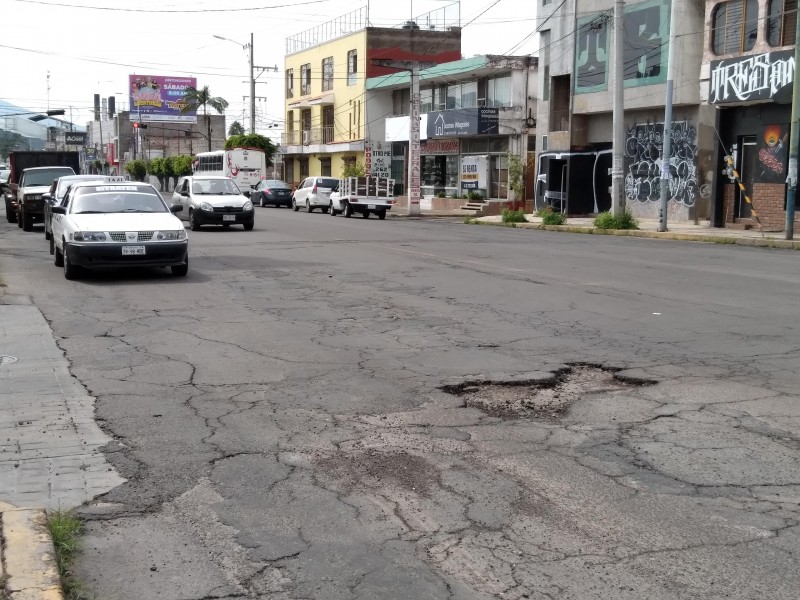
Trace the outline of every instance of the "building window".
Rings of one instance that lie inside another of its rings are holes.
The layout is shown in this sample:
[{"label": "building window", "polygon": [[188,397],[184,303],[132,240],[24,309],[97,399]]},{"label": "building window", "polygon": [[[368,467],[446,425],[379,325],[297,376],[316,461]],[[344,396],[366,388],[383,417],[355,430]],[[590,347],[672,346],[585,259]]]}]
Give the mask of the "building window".
[{"label": "building window", "polygon": [[300,178],[302,180],[308,177],[310,173],[309,170],[309,160],[306,156],[298,159],[299,164]]},{"label": "building window", "polygon": [[570,97],[570,75],[563,75],[552,78],[552,95],[550,107],[549,131],[565,131],[569,130]]},{"label": "building window", "polygon": [[758,21],[758,0],[728,0],[717,5],[713,11],[712,22],[712,49],[716,55],[733,54],[751,50],[754,46],[757,37]]},{"label": "building window", "polygon": [[294,76],[293,69],[287,69],[286,74],[286,98],[288,99],[294,97],[294,90],[293,92],[294,84]]},{"label": "building window", "polygon": [[507,198],[508,192],[508,160],[507,155],[492,155],[490,159],[489,196],[492,198]]},{"label": "building window", "polygon": [[795,44],[796,32],[796,20],[797,0],[770,0],[768,6],[768,16],[766,22],[766,33],[767,41],[770,46],[787,46]]},{"label": "building window", "polygon": [[542,101],[549,101],[550,97],[550,59],[551,31],[549,30],[540,31],[540,42],[539,55],[540,57],[543,76],[542,85]]},{"label": "building window", "polygon": [[358,65],[358,61],[357,50],[352,50],[347,53],[347,85],[355,85],[357,82]]},{"label": "building window", "polygon": [[319,157],[320,164],[321,176],[326,176],[330,177],[332,175],[331,171],[332,169],[331,165],[332,161],[331,157]]},{"label": "building window", "polygon": [[545,6],[550,5],[552,1],[553,0],[542,0],[542,5]]},{"label": "building window", "polygon": [[427,113],[433,110],[433,88],[425,88],[420,90],[420,97],[421,113]]},{"label": "building window", "polygon": [[329,57],[322,60],[321,70],[322,72],[322,91],[328,91],[333,89],[334,73],[333,57]]},{"label": "building window", "polygon": [[471,82],[452,84],[447,86],[446,97],[446,109],[456,109],[476,107],[478,104],[478,85],[477,81],[469,81]]},{"label": "building window", "polygon": [[512,107],[511,90],[512,92],[511,78],[510,74],[490,78],[487,82],[487,92],[486,105],[490,107]]},{"label": "building window", "polygon": [[311,93],[311,64],[305,64],[301,66],[301,74],[300,91],[301,95],[307,95]]},{"label": "building window", "polygon": [[[393,97],[393,115],[397,116],[410,114],[410,88],[402,88],[404,89],[395,90],[392,95]],[[426,112],[423,109],[422,112]]]}]

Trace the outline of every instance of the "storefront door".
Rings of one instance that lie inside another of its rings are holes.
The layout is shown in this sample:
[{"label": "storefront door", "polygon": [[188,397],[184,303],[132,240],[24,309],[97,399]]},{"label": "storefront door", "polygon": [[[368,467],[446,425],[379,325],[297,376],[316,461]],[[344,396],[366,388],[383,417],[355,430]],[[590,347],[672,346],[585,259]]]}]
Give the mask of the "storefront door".
[{"label": "storefront door", "polygon": [[751,218],[751,204],[745,200],[745,194],[752,199],[753,195],[753,183],[756,172],[758,161],[757,153],[756,136],[746,136],[741,138],[740,145],[738,172],[745,189],[743,192],[740,188],[737,198],[735,218],[740,219],[747,219]]}]

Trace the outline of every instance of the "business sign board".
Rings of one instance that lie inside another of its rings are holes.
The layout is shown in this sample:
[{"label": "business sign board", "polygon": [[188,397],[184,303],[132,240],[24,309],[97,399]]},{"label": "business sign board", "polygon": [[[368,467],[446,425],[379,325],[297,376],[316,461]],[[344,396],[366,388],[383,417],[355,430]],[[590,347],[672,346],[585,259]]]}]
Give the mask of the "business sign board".
[{"label": "business sign board", "polygon": [[452,137],[474,135],[498,135],[499,119],[498,108],[477,107],[473,108],[455,109],[428,113],[427,130],[427,138]]},{"label": "business sign board", "polygon": [[460,148],[460,143],[458,139],[430,139],[421,142],[421,151],[422,155],[448,155],[459,154]]},{"label": "business sign board", "polygon": [[712,61],[710,67],[709,104],[717,104],[735,102],[756,102],[770,100],[786,103],[791,102],[791,98],[795,67],[794,50],[784,50],[743,57]]},{"label": "business sign board", "polygon": [[86,132],[65,132],[65,144],[68,145],[81,145],[81,146],[86,144]]},{"label": "business sign board", "polygon": [[133,122],[170,122],[197,123],[196,109],[181,115],[181,110],[187,105],[184,99],[187,87],[196,87],[196,77],[182,77],[143,75],[129,75],[130,105],[130,117]]},{"label": "business sign board", "polygon": [[391,177],[391,145],[378,142],[365,146],[365,171],[370,175],[378,177]]},{"label": "business sign board", "polygon": [[487,188],[487,176],[488,156],[484,155],[461,156],[461,186],[462,190],[478,190]]},{"label": "business sign board", "polygon": [[90,147],[86,148],[84,152],[85,160],[89,161],[93,161],[97,159],[98,157],[96,148]]}]

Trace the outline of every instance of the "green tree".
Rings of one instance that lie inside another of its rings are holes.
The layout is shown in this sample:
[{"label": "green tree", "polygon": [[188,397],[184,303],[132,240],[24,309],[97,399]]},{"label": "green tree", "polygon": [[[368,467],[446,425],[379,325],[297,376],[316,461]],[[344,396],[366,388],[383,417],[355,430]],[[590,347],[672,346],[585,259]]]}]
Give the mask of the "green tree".
[{"label": "green tree", "polygon": [[181,155],[174,157],[173,162],[174,177],[178,177],[187,176],[192,174],[192,167],[193,157],[190,155]]},{"label": "green tree", "polygon": [[342,168],[341,177],[360,177],[365,176],[365,167],[363,163],[357,162],[350,162],[344,164]]},{"label": "green tree", "polygon": [[147,167],[145,161],[140,159],[136,159],[127,162],[125,166],[125,171],[131,176],[133,180],[140,181],[144,181],[147,173]]},{"label": "green tree", "polygon": [[235,148],[252,148],[264,151],[267,166],[273,166],[273,157],[277,149],[273,143],[268,137],[258,134],[247,134],[243,135],[233,135],[226,140],[224,149],[229,150]]},{"label": "green tree", "polygon": [[228,132],[228,136],[244,135],[245,131],[244,127],[238,121],[234,121],[230,126]]},{"label": "green tree", "polygon": [[168,192],[170,188],[169,182],[171,178],[173,181],[173,189],[177,182],[177,178],[175,175],[174,167],[174,163],[175,157],[170,156],[163,159],[163,168],[164,176],[166,183],[166,191]]},{"label": "green tree", "polygon": [[216,97],[212,96],[207,85],[200,89],[190,86],[186,88],[184,98],[185,105],[181,111],[181,115],[195,110],[202,106],[203,110],[203,114],[206,118],[207,124],[207,130],[208,150],[212,151],[211,142],[211,124],[207,114],[207,107],[209,106],[222,115],[229,104],[228,101],[221,97]]},{"label": "green tree", "polygon": [[160,186],[160,191],[165,191],[164,184],[165,186],[165,180],[164,165],[165,159],[161,157],[157,157],[150,160],[146,163],[146,171],[148,175],[154,176],[158,179]]}]

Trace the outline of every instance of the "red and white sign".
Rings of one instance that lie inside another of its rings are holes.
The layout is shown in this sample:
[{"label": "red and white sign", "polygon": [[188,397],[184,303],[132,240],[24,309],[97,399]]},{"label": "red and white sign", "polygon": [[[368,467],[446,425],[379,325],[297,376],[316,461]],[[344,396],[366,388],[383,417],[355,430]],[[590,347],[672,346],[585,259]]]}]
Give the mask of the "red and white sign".
[{"label": "red and white sign", "polygon": [[458,139],[442,139],[434,138],[421,141],[421,154],[426,155],[449,154],[459,154],[460,147]]}]

